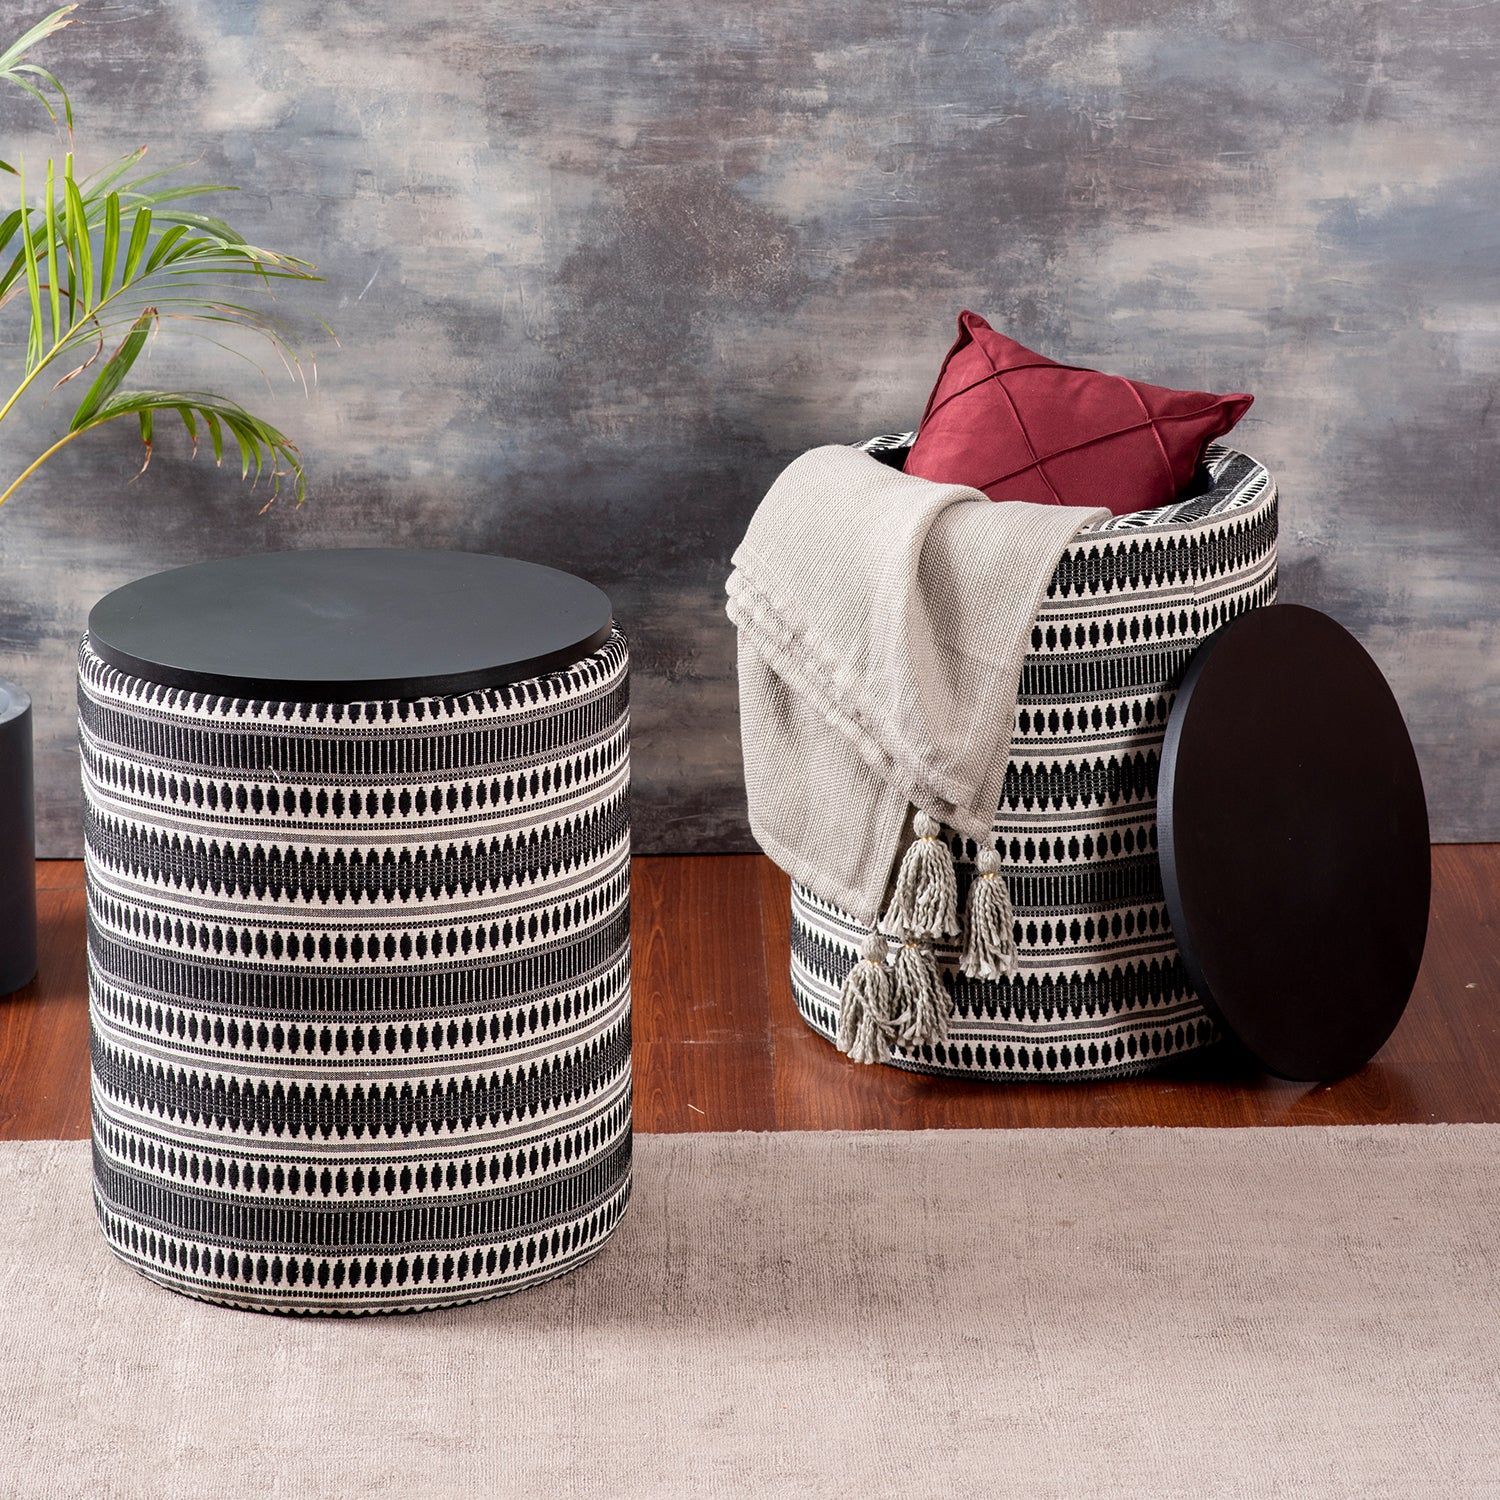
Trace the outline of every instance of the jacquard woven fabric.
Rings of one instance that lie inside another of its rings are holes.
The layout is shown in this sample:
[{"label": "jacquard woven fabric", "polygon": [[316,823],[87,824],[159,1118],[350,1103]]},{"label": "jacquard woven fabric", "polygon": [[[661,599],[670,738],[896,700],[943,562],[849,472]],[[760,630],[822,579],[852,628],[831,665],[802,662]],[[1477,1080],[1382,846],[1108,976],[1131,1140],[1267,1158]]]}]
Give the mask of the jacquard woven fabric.
[{"label": "jacquard woven fabric", "polygon": [[[893,1065],[924,1072],[998,1078],[1096,1076],[1140,1071],[1165,1058],[1212,1043],[1217,1035],[1187,980],[1166,914],[1158,862],[1155,805],[1160,750],[1176,684],[1199,642],[1238,613],[1275,600],[1278,495],[1268,470],[1248,456],[1214,443],[1205,453],[1207,483],[1198,495],[1163,508],[1107,518],[1067,544],[1040,601],[1022,674],[993,830],[1015,908],[1019,969],[1012,979],[971,979],[958,972],[956,946],[937,944],[937,957],[956,1009],[946,1044],[894,1056]],[[803,1019],[830,1040],[836,1033],[840,987],[855,962],[864,928],[860,915],[793,883],[791,984]],[[900,465],[913,436],[895,433],[863,445],[884,461]],[[971,839],[953,838],[962,899],[973,871],[978,845]]]},{"label": "jacquard woven fabric", "polygon": [[734,557],[727,611],[738,630],[741,737],[752,831],[766,852],[795,879],[873,927],[912,806],[973,838],[982,837],[999,794],[1021,663],[1037,601],[1065,544],[1081,525],[1107,515],[1102,509],[992,505],[975,490],[912,478],[856,449],[830,446],[804,453],[783,471],[760,504]]},{"label": "jacquard woven fabric", "polygon": [[129,1265],[182,1292],[245,1307],[298,1312],[411,1310],[504,1294],[567,1269],[595,1251],[621,1215],[631,1186],[627,649],[620,634],[565,671],[461,697],[332,705],[259,702],[165,688],[110,668],[83,641],[78,662],[85,815],[96,1205],[109,1244]]}]

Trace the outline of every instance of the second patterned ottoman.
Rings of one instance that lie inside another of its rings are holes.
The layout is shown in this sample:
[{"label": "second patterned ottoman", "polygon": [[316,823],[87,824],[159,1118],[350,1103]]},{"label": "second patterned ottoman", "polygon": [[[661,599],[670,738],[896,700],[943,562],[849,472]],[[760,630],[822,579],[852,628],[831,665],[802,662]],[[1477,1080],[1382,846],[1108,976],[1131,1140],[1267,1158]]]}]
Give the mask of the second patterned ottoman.
[{"label": "second patterned ottoman", "polygon": [[242,1307],[303,1313],[412,1310],[504,1294],[571,1268],[594,1252],[617,1223],[629,1195],[631,1154],[627,651],[598,589],[552,569],[471,554],[366,550],[268,555],[183,568],[119,589],[94,608],[78,662],[85,799],[96,1205],[108,1243],[133,1267],[181,1292]]},{"label": "second patterned ottoman", "polygon": [[[1014,909],[1018,964],[1013,978],[975,979],[959,972],[957,946],[937,944],[936,956],[955,1008],[946,1043],[895,1053],[889,1064],[923,1073],[995,1079],[1101,1077],[1138,1073],[1217,1041],[1219,1033],[1189,981],[1168,917],[1158,856],[1156,793],[1162,744],[1178,681],[1199,644],[1227,622],[1276,598],[1278,494],[1270,473],[1254,459],[1215,442],[1207,448],[1200,494],[1165,507],[1110,517],[1079,535],[1064,551],[1040,605],[1022,675],[1004,789],[992,827]],[[858,958],[864,928],[794,883],[791,916],[791,983],[802,1019],[831,1041],[836,1033],[841,985]],[[974,844],[951,838],[962,899],[977,867]],[[872,439],[866,450],[899,467],[914,435]]]}]

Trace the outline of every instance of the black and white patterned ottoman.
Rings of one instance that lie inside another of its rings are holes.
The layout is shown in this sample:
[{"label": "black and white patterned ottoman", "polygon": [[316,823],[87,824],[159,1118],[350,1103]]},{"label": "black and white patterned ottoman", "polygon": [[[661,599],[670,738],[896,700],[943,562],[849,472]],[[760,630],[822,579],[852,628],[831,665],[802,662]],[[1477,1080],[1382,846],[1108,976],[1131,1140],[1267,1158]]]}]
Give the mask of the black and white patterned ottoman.
[{"label": "black and white patterned ottoman", "polygon": [[602,593],[565,574],[493,557],[394,552],[294,553],[204,565],[144,580],[100,601],[79,654],[81,750],[85,794],[96,1204],[110,1246],[145,1275],[190,1295],[260,1310],[351,1313],[422,1309],[505,1294],[572,1268],[600,1248],[629,1198],[631,1153],[627,652]]},{"label": "black and white patterned ottoman", "polygon": [[[1098,1077],[1136,1073],[1217,1040],[1218,1032],[1192,990],[1169,925],[1158,862],[1155,805],[1159,757],[1176,685],[1200,641],[1241,612],[1275,600],[1278,496],[1270,474],[1258,462],[1219,443],[1207,449],[1204,492],[1166,507],[1109,518],[1079,536],[1064,552],[1040,608],[1022,678],[1003,798],[993,826],[1016,917],[1018,971],[1011,979],[970,979],[959,972],[957,946],[936,944],[938,963],[955,1004],[947,1044],[894,1054],[891,1065],[920,1072],[996,1079]],[[793,884],[790,976],[799,1011],[808,1024],[832,1041],[836,1032],[840,990],[866,933],[852,918]],[[863,446],[888,462],[901,464],[914,433],[876,438]],[[952,840],[963,906],[978,850],[969,842]]]}]

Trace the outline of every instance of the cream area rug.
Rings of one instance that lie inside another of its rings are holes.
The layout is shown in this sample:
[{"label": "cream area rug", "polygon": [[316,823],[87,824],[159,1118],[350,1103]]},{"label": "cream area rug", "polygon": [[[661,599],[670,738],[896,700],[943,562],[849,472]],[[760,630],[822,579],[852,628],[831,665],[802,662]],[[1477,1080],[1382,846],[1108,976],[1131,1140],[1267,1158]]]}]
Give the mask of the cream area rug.
[{"label": "cream area rug", "polygon": [[92,1225],[85,1144],[37,1143],[0,1147],[0,1494],[32,1500],[225,1495],[263,1497],[967,1497],[1466,1497],[1500,1495],[1500,1126],[1329,1129],[1044,1131],[672,1136],[639,1139],[634,1203],[612,1244],[579,1272],[504,1301],[407,1318],[301,1321],[223,1310],[161,1291],[111,1259]]}]

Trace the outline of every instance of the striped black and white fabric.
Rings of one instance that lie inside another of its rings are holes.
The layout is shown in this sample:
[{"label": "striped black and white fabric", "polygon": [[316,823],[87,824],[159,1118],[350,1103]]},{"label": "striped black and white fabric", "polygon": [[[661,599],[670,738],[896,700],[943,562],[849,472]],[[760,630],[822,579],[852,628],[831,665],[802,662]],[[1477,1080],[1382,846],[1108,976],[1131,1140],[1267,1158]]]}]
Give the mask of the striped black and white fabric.
[{"label": "striped black and white fabric", "polygon": [[[946,1045],[894,1056],[892,1065],[926,1073],[1009,1079],[1132,1074],[1218,1039],[1186,977],[1165,910],[1157,852],[1155,805],[1159,757],[1176,684],[1199,642],[1232,617],[1275,600],[1278,497],[1271,476],[1259,462],[1217,443],[1206,449],[1203,492],[1169,506],[1110,518],[1083,533],[1064,551],[1039,611],[1023,671],[1004,793],[993,827],[1015,908],[1019,966],[1012,980],[975,980],[958,973],[956,946],[936,949],[956,1010]],[[833,1039],[842,982],[857,959],[864,931],[852,918],[793,884],[791,982],[800,1012],[812,1028]],[[899,466],[915,435],[882,436],[861,446]],[[977,851],[971,842],[953,841],[963,900]]]},{"label": "striped black and white fabric", "polygon": [[169,689],[113,670],[82,643],[79,661],[82,771],[85,791],[96,1202],[110,1246],[144,1274],[191,1295],[259,1310],[354,1313],[428,1308],[508,1293],[571,1268],[598,1248],[626,1207],[631,1166],[627,651],[619,633],[568,670],[463,697],[331,705],[256,702]]}]

